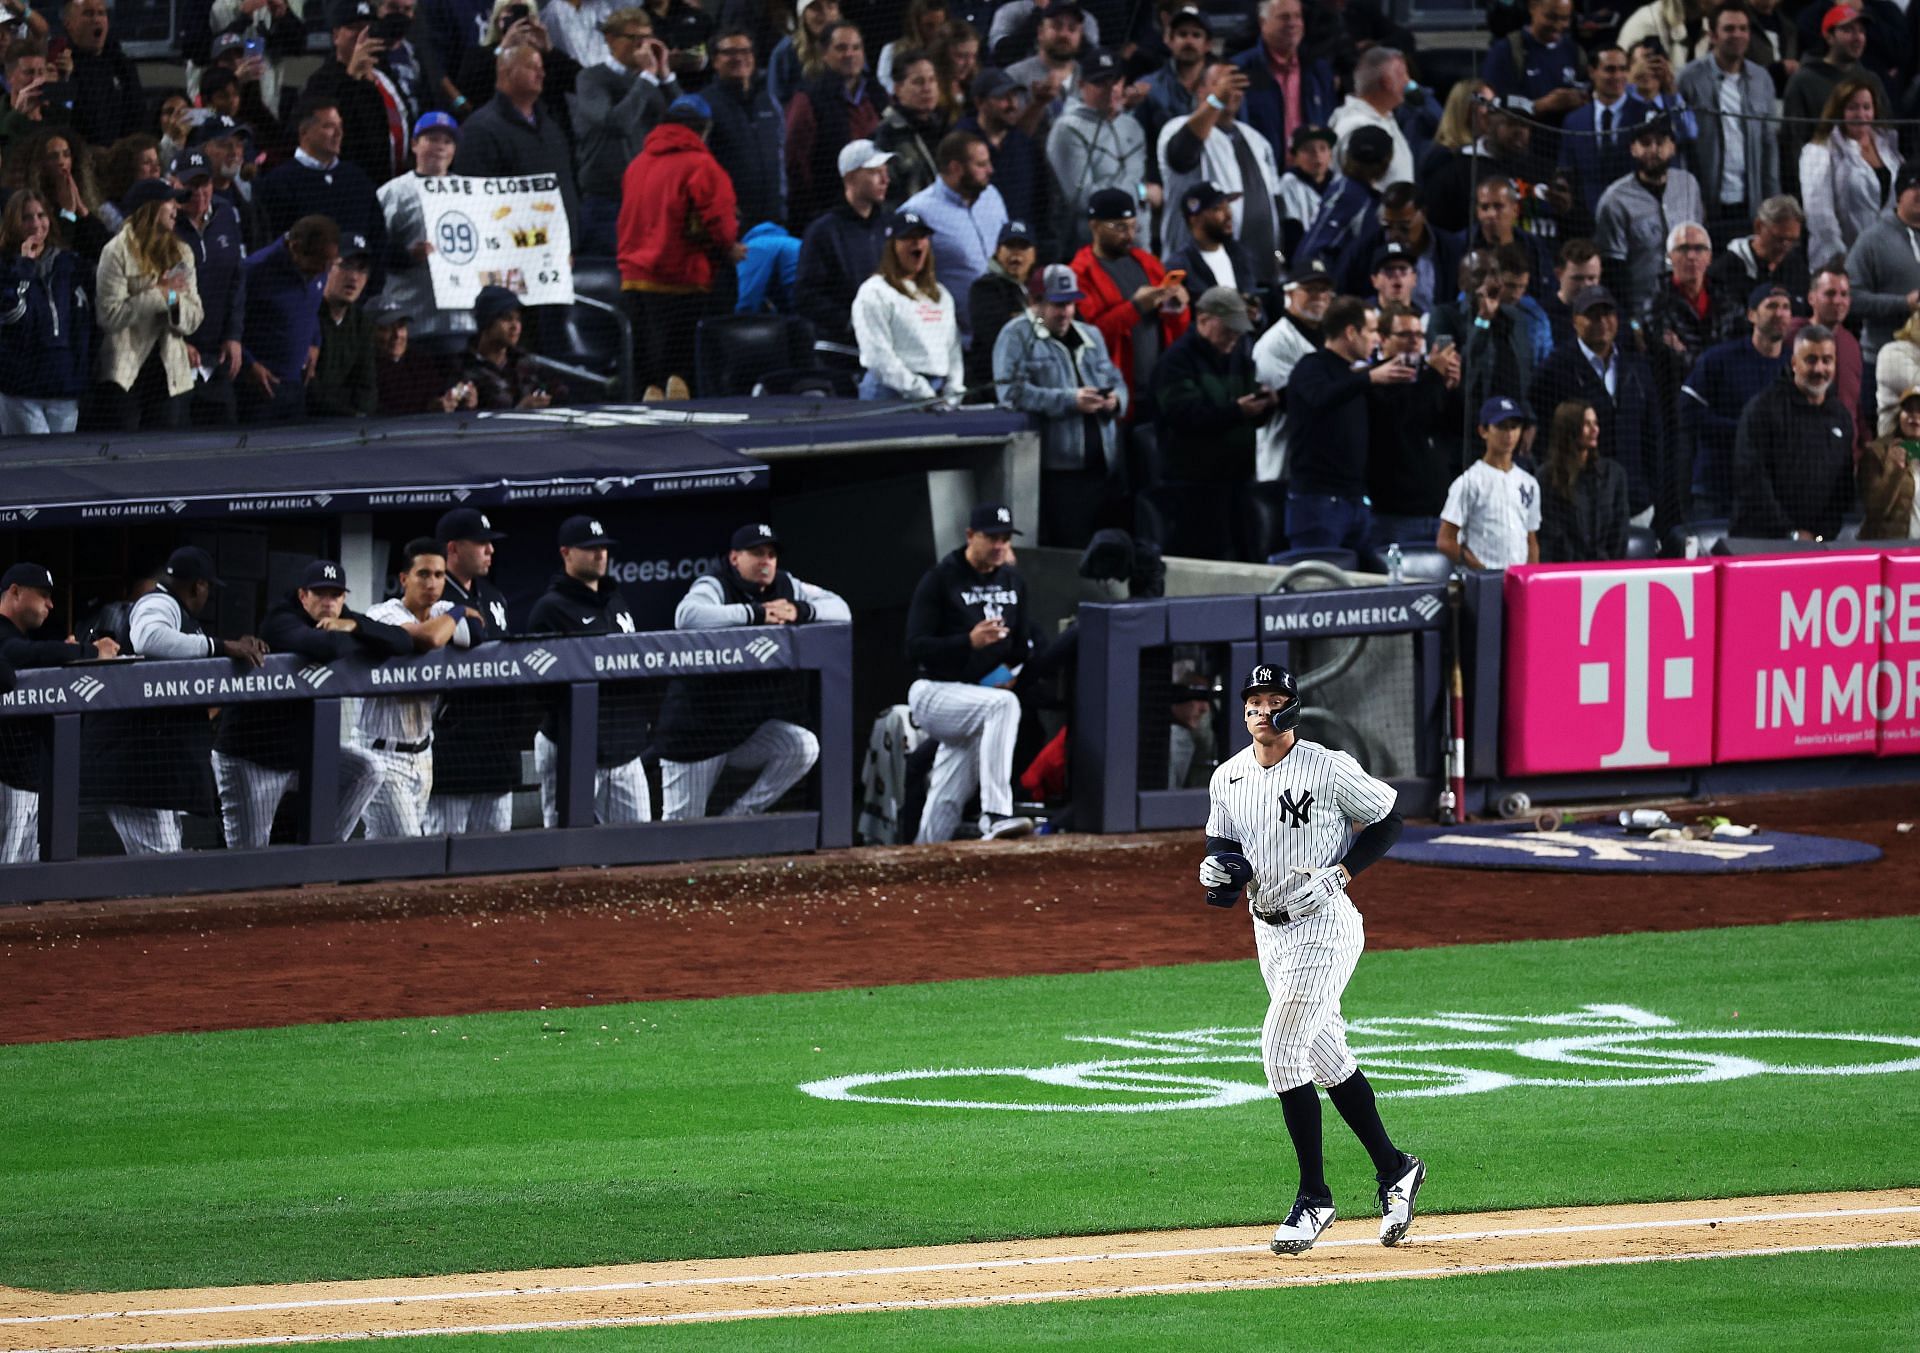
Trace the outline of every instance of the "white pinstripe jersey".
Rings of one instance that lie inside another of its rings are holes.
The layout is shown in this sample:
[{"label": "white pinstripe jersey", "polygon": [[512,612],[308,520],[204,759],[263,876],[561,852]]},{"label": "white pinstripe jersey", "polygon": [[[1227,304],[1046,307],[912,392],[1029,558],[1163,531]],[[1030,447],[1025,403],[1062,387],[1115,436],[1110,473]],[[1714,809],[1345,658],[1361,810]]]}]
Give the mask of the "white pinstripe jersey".
[{"label": "white pinstripe jersey", "polygon": [[1257,885],[1267,888],[1281,882],[1292,867],[1319,868],[1338,863],[1350,846],[1353,822],[1372,824],[1390,814],[1398,799],[1394,788],[1366,773],[1350,754],[1297,738],[1290,752],[1275,765],[1263,769],[1254,758],[1254,747],[1246,747],[1215,770],[1209,788],[1211,805],[1206,835],[1238,841],[1253,867]]}]

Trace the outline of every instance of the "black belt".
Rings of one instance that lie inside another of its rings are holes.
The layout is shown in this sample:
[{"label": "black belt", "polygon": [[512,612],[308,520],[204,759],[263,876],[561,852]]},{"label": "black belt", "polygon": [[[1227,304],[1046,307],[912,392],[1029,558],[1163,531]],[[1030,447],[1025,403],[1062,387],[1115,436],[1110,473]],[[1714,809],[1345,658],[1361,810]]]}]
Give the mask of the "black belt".
[{"label": "black belt", "polygon": [[369,745],[372,749],[399,753],[416,754],[431,749],[433,742],[432,735],[420,741],[409,743],[386,739],[373,739]]},{"label": "black belt", "polygon": [[1264,922],[1277,927],[1290,923],[1291,917],[1285,909],[1266,914],[1256,913],[1257,917]]}]

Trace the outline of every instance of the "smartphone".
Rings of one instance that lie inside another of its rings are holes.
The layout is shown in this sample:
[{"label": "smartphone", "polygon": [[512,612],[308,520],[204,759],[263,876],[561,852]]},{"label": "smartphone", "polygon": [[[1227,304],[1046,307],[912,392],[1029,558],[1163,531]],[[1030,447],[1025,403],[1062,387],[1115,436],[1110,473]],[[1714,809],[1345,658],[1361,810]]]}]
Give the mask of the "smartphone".
[{"label": "smartphone", "polygon": [[41,87],[40,94],[45,106],[69,111],[73,109],[76,97],[74,84],[66,81],[53,81]]},{"label": "smartphone", "polygon": [[1181,269],[1171,269],[1166,272],[1163,285],[1170,285],[1183,283],[1187,273]]},{"label": "smartphone", "polygon": [[412,20],[410,16],[403,14],[385,14],[375,20],[370,29],[370,36],[390,47],[406,37],[411,28]]},{"label": "smartphone", "polygon": [[1431,351],[1435,354],[1448,350],[1454,346],[1456,340],[1450,335],[1437,335],[1432,338],[1430,345]]},{"label": "smartphone", "polygon": [[64,36],[51,38],[47,44],[47,56],[50,61],[56,61],[70,50],[70,40]]},{"label": "smartphone", "polygon": [[258,36],[248,36],[242,41],[243,58],[264,57],[266,50],[266,45],[264,39]]},{"label": "smartphone", "polygon": [[499,21],[499,32],[504,33],[516,23],[530,17],[532,10],[527,4],[516,4],[509,7],[501,13]]}]

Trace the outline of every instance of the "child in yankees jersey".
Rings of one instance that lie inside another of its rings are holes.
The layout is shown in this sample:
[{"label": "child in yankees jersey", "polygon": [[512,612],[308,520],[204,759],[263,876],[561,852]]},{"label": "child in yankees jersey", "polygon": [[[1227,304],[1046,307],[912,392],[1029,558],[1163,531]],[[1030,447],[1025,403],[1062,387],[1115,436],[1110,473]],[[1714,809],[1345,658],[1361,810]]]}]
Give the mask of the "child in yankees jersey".
[{"label": "child in yankees jersey", "polygon": [[1271,1003],[1261,1031],[1260,1050],[1269,1086],[1278,1095],[1300,1169],[1297,1199],[1271,1242],[1275,1254],[1298,1254],[1310,1248],[1336,1215],[1322,1160],[1320,1085],[1365,1147],[1375,1166],[1383,1245],[1395,1246],[1409,1230],[1425,1164],[1395,1147],[1378,1115],[1373,1090],[1348,1049],[1339,1001],[1364,946],[1363,921],[1344,891],[1351,878],[1386,854],[1402,830],[1395,790],[1363,771],[1351,756],[1297,736],[1300,708],[1295,678],[1285,668],[1255,665],[1240,694],[1252,744],[1222,764],[1211,777],[1207,851],[1198,874],[1212,905],[1231,906],[1245,885],[1255,923],[1256,951]]}]

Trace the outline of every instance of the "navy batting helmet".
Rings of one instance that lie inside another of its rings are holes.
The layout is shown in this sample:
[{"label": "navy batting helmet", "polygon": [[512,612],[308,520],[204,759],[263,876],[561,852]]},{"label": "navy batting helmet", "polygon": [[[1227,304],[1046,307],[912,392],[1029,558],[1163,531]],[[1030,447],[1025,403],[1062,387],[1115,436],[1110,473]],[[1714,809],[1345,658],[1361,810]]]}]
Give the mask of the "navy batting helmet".
[{"label": "navy batting helmet", "polygon": [[1228,873],[1231,879],[1230,886],[1207,889],[1206,900],[1209,905],[1225,907],[1233,906],[1246,886],[1254,878],[1254,871],[1250,861],[1242,854],[1231,852],[1222,852],[1212,856],[1213,860]]},{"label": "navy batting helmet", "polygon": [[1241,691],[1242,701],[1258,690],[1288,696],[1288,704],[1268,715],[1268,722],[1276,733],[1296,729],[1300,716],[1300,704],[1296,680],[1293,674],[1286,668],[1268,664],[1257,664],[1250,671]]}]

